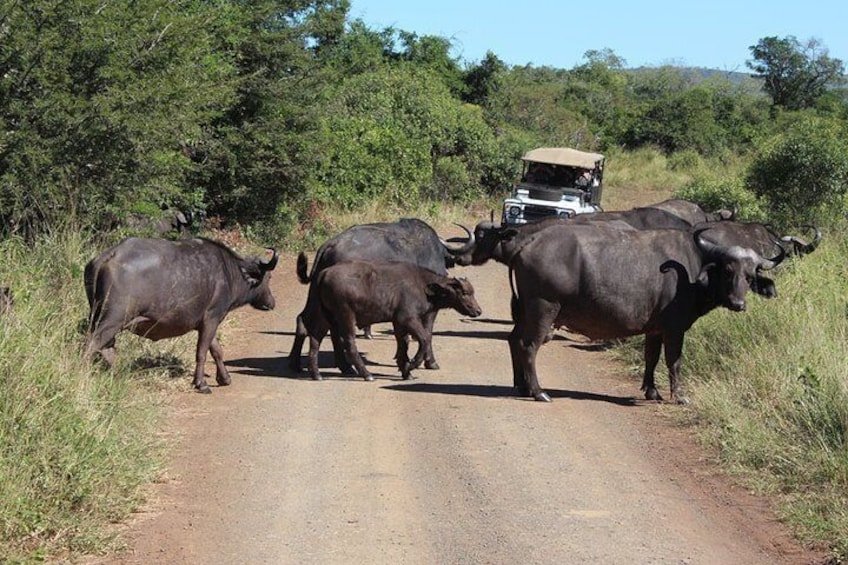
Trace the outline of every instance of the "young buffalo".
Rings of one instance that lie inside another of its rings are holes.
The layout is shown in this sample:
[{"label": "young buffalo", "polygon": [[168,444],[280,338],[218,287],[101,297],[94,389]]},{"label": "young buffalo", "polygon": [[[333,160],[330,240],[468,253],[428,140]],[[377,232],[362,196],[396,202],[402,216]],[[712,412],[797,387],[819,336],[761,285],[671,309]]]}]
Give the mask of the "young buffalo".
[{"label": "young buffalo", "polygon": [[[428,321],[439,309],[451,308],[467,316],[476,317],[481,314],[481,309],[475,298],[472,285],[465,279],[449,278],[412,264],[396,262],[384,263],[353,261],[334,265],[320,272],[310,288],[311,299],[320,303],[320,315],[313,315],[303,320],[310,340],[309,368],[312,379],[321,380],[317,360],[321,340],[332,327],[344,351],[347,362],[352,363],[358,374],[369,381],[373,379],[359,355],[355,340],[356,328],[383,322],[392,322],[397,343],[397,365],[404,379],[411,379],[411,370],[419,365],[431,347],[431,333]],[[408,336],[415,338],[419,343],[418,351],[411,361],[408,356]]]}]

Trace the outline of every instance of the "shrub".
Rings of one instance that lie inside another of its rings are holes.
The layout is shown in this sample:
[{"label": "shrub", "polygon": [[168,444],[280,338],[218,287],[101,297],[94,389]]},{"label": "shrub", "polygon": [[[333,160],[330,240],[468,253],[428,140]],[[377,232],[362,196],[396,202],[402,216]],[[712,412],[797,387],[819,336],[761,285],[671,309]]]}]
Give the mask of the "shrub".
[{"label": "shrub", "polygon": [[675,197],[686,199],[696,202],[709,211],[721,209],[737,210],[736,218],[751,221],[763,221],[765,217],[765,210],[759,199],[752,193],[745,188],[742,180],[731,178],[709,178],[701,176],[695,179],[675,192]]},{"label": "shrub", "polygon": [[845,139],[844,127],[836,121],[828,121],[816,118],[805,118],[791,125],[786,133],[770,139],[764,143],[749,170],[746,181],[746,187],[763,200],[767,206],[770,217],[777,223],[783,225],[794,225],[800,223],[833,224],[844,214],[846,192],[848,188],[848,143]]}]

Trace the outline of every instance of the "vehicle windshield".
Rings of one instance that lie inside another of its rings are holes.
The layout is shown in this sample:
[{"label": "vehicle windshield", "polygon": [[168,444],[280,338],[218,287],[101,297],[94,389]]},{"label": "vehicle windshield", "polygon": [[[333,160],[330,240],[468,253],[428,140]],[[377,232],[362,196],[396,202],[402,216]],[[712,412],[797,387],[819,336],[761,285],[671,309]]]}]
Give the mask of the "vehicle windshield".
[{"label": "vehicle windshield", "polygon": [[578,185],[578,179],[589,169],[582,169],[545,163],[527,162],[525,169],[524,174],[521,180],[524,182],[560,187],[573,187]]}]

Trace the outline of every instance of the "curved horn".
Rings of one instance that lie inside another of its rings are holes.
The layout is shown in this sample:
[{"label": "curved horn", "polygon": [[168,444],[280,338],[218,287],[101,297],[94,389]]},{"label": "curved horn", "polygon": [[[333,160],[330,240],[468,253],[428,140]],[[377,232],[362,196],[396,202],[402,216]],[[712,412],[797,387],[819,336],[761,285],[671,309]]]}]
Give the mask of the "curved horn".
[{"label": "curved horn", "polygon": [[800,256],[810,253],[816,249],[822,238],[822,235],[820,230],[814,226],[809,225],[805,225],[801,228],[811,229],[815,232],[814,239],[808,243],[800,238],[798,237],[789,235],[781,237],[781,241],[791,243],[793,251]]},{"label": "curved horn", "polygon": [[466,253],[471,250],[475,242],[475,238],[473,232],[463,225],[458,223],[453,224],[459,227],[466,232],[468,239],[459,249],[450,247],[444,240],[440,240],[445,249],[452,255],[461,255]]},{"label": "curved horn", "polygon": [[279,253],[276,249],[272,248],[267,248],[267,250],[272,252],[272,258],[266,261],[264,260],[259,260],[260,268],[264,271],[270,271],[274,269],[278,263]]},{"label": "curved horn", "polygon": [[709,255],[713,255],[720,252],[722,248],[721,246],[713,242],[703,239],[702,234],[703,232],[708,230],[709,228],[698,229],[694,234],[694,238],[696,243],[700,249]]},{"label": "curved horn", "polygon": [[765,259],[760,256],[760,260],[757,266],[757,270],[768,270],[772,269],[781,263],[785,259],[786,255],[786,249],[777,241],[772,242],[777,246],[779,250],[778,255],[770,259]]},{"label": "curved horn", "polygon": [[798,250],[799,254],[805,254],[810,253],[816,249],[822,239],[822,234],[820,230],[816,227],[811,225],[805,225],[801,227],[803,227],[814,231],[814,238],[811,242],[807,244],[803,244],[802,248]]}]

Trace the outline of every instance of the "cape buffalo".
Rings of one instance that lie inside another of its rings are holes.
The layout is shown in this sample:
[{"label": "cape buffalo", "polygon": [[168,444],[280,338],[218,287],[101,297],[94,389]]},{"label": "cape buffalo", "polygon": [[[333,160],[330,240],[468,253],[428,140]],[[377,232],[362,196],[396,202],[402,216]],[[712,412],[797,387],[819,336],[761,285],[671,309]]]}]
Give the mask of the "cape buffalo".
[{"label": "cape buffalo", "polygon": [[[534,359],[553,325],[563,325],[592,339],[610,339],[645,334],[645,369],[642,388],[647,399],[663,400],[654,383],[654,371],[663,346],[670,379],[672,401],[683,402],[678,379],[684,333],[700,317],[721,305],[733,311],[744,311],[746,291],[762,270],[773,268],[784,256],[784,250],[777,245],[778,256],[771,260],[748,248],[718,245],[707,240],[705,230],[621,230],[597,223],[583,225],[566,223],[548,228],[522,238],[516,229],[478,225],[474,240],[455,256],[459,265],[481,264],[492,258],[509,265],[511,284],[514,276],[515,326],[509,337],[515,385],[519,394],[546,401],[551,399],[539,386]],[[773,289],[761,292],[767,297],[775,295]]]},{"label": "cape buffalo", "polygon": [[[308,274],[308,261],[305,253],[300,252],[297,262],[297,273],[301,284],[310,284],[323,269],[338,263],[354,260],[388,262],[393,261],[414,264],[443,276],[447,276],[447,269],[454,266],[454,260],[433,228],[421,220],[413,218],[403,218],[396,222],[363,224],[350,227],[322,244],[316,253],[315,260]],[[289,357],[289,367],[298,372],[301,368],[301,353],[306,336],[303,319],[316,315],[317,305],[308,298],[304,309],[298,316],[296,324],[296,334]],[[425,353],[425,368],[437,369],[438,365],[431,351]],[[334,347],[337,364],[341,369],[346,365],[342,352],[338,347]],[[427,325],[431,332],[436,315],[434,311],[431,319],[427,320]],[[370,334],[366,325],[366,337]]]},{"label": "cape buffalo", "polygon": [[198,333],[196,364],[193,385],[199,392],[211,393],[203,372],[207,351],[211,352],[217,366],[216,379],[219,385],[230,385],[231,377],[223,362],[221,347],[216,337],[217,328],[229,312],[246,304],[261,310],[272,310],[276,304],[269,287],[270,273],[278,262],[278,253],[272,249],[273,257],[269,260],[241,257],[221,243],[202,238],[171,241],[160,239],[128,238],[102,253],[86,265],[84,275],[85,287],[90,309],[86,357],[98,352],[109,366],[113,365],[116,335],[124,329],[153,341],[179,336],[195,329]]},{"label": "cape buffalo", "polygon": [[[404,380],[411,378],[411,370],[417,366],[430,347],[432,336],[431,320],[439,309],[451,308],[467,316],[476,317],[481,314],[481,309],[474,296],[474,289],[467,280],[446,277],[416,265],[397,262],[385,263],[350,261],[329,267],[320,272],[310,287],[310,299],[319,305],[321,315],[311,316],[305,320],[310,341],[309,366],[312,378],[320,381],[317,358],[321,340],[331,328],[343,347],[347,362],[352,363],[358,374],[368,380],[373,380],[358,352],[355,337],[356,327],[382,322],[392,322],[397,343],[396,362]],[[408,357],[407,335],[415,338],[420,345],[412,361]]]}]

